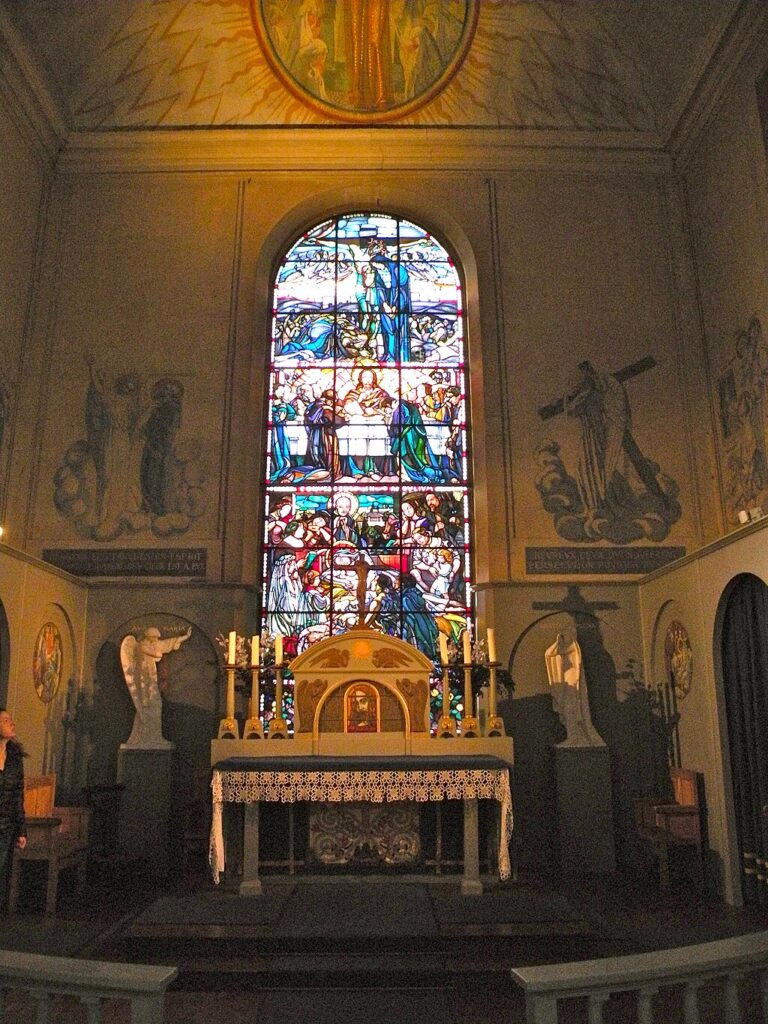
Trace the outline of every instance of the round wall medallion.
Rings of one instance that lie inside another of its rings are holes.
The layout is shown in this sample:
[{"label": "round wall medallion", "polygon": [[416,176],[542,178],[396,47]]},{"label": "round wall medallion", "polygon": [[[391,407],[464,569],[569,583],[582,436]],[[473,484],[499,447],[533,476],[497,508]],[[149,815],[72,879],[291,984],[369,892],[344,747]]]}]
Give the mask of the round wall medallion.
[{"label": "round wall medallion", "polygon": [[414,111],[443,89],[461,63],[471,43],[480,4],[471,0],[334,0],[250,0],[253,23],[267,59],[283,83],[304,102],[327,115],[346,121],[369,122],[389,120]]},{"label": "round wall medallion", "polygon": [[668,672],[675,690],[675,694],[678,700],[684,699],[690,691],[691,686],[693,662],[693,654],[689,635],[685,626],[677,620],[673,620],[667,628],[664,642],[665,658]]},{"label": "round wall medallion", "polygon": [[35,644],[33,659],[33,680],[36,694],[41,701],[45,703],[51,702],[55,696],[61,679],[63,656],[62,640],[60,632],[54,623],[48,622],[40,629]]}]

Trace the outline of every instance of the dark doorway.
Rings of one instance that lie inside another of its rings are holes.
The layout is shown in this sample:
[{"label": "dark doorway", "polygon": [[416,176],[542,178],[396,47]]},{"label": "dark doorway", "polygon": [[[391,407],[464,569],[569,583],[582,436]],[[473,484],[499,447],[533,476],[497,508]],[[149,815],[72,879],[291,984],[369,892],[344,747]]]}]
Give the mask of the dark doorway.
[{"label": "dark doorway", "polygon": [[722,645],[722,661],[734,801],[738,838],[742,892],[745,904],[768,906],[768,588],[762,580],[752,574],[744,574],[735,581],[727,597],[723,620]]}]

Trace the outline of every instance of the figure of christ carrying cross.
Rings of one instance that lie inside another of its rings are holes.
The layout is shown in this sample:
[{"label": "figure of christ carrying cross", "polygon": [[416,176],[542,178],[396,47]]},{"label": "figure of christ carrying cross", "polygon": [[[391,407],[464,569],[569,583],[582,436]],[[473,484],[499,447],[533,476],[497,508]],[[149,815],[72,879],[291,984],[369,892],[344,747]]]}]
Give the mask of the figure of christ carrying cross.
[{"label": "figure of christ carrying cross", "polygon": [[621,500],[616,488],[615,476],[619,475],[634,492],[644,490],[665,506],[669,500],[657,478],[658,468],[645,457],[634,438],[631,429],[631,413],[623,382],[656,365],[653,357],[647,357],[613,374],[600,374],[588,360],[578,364],[581,378],[576,388],[566,396],[538,410],[540,417],[546,420],[562,412],[578,420],[581,428],[581,450],[576,475],[580,498],[587,513],[595,513],[612,506],[621,508]]}]

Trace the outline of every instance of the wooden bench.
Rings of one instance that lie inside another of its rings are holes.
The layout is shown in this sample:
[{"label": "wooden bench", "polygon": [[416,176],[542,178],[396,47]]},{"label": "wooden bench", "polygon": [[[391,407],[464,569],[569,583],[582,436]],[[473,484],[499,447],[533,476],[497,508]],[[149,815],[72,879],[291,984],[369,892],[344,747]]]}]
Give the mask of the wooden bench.
[{"label": "wooden bench", "polygon": [[84,807],[55,807],[56,776],[52,773],[45,775],[25,777],[24,807],[27,820],[28,841],[24,850],[15,849],[11,876],[9,898],[9,912],[14,913],[17,907],[21,877],[21,865],[23,861],[47,861],[47,879],[45,913],[51,915],[55,914],[59,872],[70,867],[76,867],[78,887],[84,882],[88,850],[89,809]]},{"label": "wooden bench", "polygon": [[660,886],[666,890],[670,885],[669,862],[670,850],[674,848],[687,847],[693,848],[695,852],[698,880],[704,885],[704,865],[702,839],[701,810],[699,800],[697,773],[692,770],[672,767],[669,771],[674,797],[674,803],[661,803],[649,798],[638,798],[635,802],[635,818],[638,837],[644,842],[658,862]]}]

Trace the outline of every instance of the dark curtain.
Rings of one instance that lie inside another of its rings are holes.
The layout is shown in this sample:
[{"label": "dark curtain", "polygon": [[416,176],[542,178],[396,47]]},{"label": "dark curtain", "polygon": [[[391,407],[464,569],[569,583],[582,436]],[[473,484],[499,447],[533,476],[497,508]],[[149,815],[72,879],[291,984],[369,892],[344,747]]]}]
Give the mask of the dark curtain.
[{"label": "dark curtain", "polygon": [[768,587],[757,577],[745,575],[736,584],[727,601],[723,627],[722,648],[724,680],[735,805],[740,846],[743,896],[746,903],[768,906]]}]

